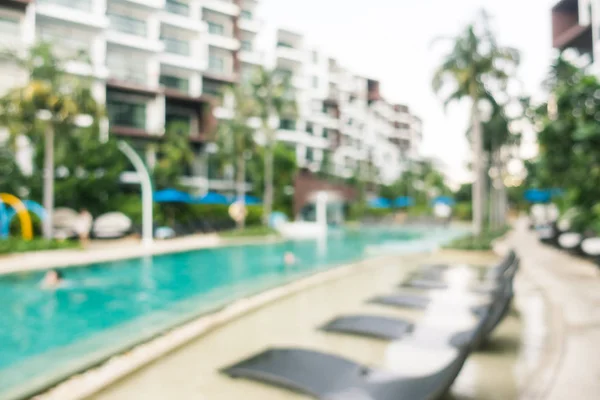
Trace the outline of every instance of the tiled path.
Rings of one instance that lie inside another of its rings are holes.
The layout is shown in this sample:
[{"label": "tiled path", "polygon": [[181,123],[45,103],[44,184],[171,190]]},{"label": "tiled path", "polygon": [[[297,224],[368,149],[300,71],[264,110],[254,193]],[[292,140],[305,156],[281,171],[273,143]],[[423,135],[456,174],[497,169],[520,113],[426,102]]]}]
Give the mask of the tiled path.
[{"label": "tiled path", "polygon": [[522,399],[545,399],[552,400],[579,399],[583,400],[600,398],[600,270],[590,262],[576,258],[558,250],[540,243],[534,233],[527,230],[526,221],[520,220],[504,245],[513,247],[521,257],[523,277],[537,287],[543,295],[548,313],[548,323],[549,335],[540,369],[522,394]]}]

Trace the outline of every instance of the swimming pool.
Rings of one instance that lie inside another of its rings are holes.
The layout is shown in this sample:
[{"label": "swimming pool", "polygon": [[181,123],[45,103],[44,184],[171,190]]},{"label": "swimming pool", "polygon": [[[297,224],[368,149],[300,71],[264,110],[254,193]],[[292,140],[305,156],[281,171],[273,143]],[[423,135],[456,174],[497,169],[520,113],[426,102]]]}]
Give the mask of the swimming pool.
[{"label": "swimming pool", "polygon": [[[406,243],[412,240],[416,245],[423,232],[374,228],[366,228],[359,231],[340,231],[329,236],[326,242],[306,241],[224,247],[98,264],[69,269],[66,273],[67,285],[55,291],[40,290],[38,285],[42,273],[14,274],[0,277],[0,303],[3,310],[0,314],[0,399],[20,397],[26,388],[38,388],[65,377],[130,345],[149,338],[171,327],[237,299],[327,268],[364,258],[368,250],[382,243]],[[458,235],[457,231],[445,230],[429,238],[437,243]],[[299,260],[293,268],[283,266],[283,253],[292,251]]]}]

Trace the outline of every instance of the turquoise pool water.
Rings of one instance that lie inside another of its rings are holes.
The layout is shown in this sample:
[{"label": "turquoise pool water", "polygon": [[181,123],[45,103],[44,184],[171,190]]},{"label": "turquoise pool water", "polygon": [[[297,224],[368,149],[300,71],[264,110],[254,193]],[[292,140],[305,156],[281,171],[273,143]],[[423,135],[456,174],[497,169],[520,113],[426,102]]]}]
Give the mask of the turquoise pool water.
[{"label": "turquoise pool water", "polygon": [[[186,320],[236,299],[326,268],[363,258],[380,244],[409,243],[421,237],[423,233],[368,228],[355,232],[341,231],[328,237],[326,244],[308,241],[225,247],[71,268],[65,271],[66,285],[54,291],[41,290],[38,285],[43,273],[14,274],[0,277],[0,398],[19,397],[25,388],[41,387],[101,359]],[[286,268],[283,263],[283,253],[292,251],[299,260],[294,268]],[[436,242],[456,235],[449,231],[434,237]]]}]

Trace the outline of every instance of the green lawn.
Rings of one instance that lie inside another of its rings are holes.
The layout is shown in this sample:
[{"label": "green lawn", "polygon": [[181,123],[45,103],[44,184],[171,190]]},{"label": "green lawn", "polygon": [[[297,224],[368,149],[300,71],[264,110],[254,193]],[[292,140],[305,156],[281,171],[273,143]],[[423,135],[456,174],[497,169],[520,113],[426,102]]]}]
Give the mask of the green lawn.
[{"label": "green lawn", "polygon": [[257,237],[274,235],[278,235],[278,232],[273,229],[269,227],[261,226],[250,226],[252,227],[247,227],[241,230],[234,230],[220,233],[220,236],[224,238],[232,238],[253,237]]},{"label": "green lawn", "polygon": [[71,241],[56,241],[54,240],[50,241],[43,239],[35,239],[28,241],[18,238],[9,238],[7,239],[0,239],[0,255],[5,254],[29,252],[30,251],[36,251],[53,250],[64,249],[79,248],[79,243]]},{"label": "green lawn", "polygon": [[445,247],[446,249],[462,250],[481,251],[492,250],[492,245],[493,241],[505,235],[510,229],[508,226],[498,230],[486,230],[479,236],[470,235],[455,240]]}]

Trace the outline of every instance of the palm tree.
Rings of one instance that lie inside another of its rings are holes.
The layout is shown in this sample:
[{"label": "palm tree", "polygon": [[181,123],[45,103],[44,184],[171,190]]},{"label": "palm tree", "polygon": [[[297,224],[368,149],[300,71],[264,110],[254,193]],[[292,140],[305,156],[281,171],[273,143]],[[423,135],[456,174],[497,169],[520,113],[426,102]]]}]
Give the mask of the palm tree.
[{"label": "palm tree", "polygon": [[265,182],[263,204],[263,219],[266,224],[272,211],[274,194],[273,181],[273,150],[276,139],[276,130],[271,127],[271,120],[276,119],[295,119],[297,114],[295,96],[291,87],[291,76],[279,70],[268,70],[263,67],[259,67],[250,82],[254,98],[257,106],[257,115],[260,119],[261,123],[261,128],[265,136],[264,177],[265,175]]},{"label": "palm tree", "polygon": [[[219,126],[217,133],[217,140],[223,156],[230,160],[235,158],[236,170],[236,191],[238,201],[244,206],[245,192],[246,168],[246,157],[255,146],[254,135],[255,130],[252,126],[251,122],[251,118],[255,116],[257,111],[257,103],[251,95],[251,89],[243,85],[239,85],[228,89],[225,93],[225,97],[229,97],[233,100],[234,108],[234,112],[231,119],[223,121]],[[236,220],[238,229],[242,229],[245,223],[244,219]]]},{"label": "palm tree", "polygon": [[[68,59],[60,59],[54,54],[50,43],[41,42],[28,49],[25,55],[15,52],[4,52],[3,56],[16,63],[30,78],[25,86],[12,89],[0,99],[0,124],[7,127],[13,141],[19,134],[33,138],[39,129],[44,128],[44,181],[43,204],[48,216],[44,224],[44,236],[48,239],[52,239],[52,215],[54,207],[54,151],[55,131],[70,132],[82,115],[87,115],[97,120],[104,116],[104,111],[96,102],[90,89],[90,82],[83,78],[74,79],[65,72],[64,66],[66,62],[74,60],[84,61],[88,58],[79,53]],[[42,124],[39,119],[44,119]]]},{"label": "palm tree", "polygon": [[488,17],[484,11],[477,22],[468,25],[460,35],[451,39],[452,48],[434,74],[432,85],[434,92],[439,94],[443,88],[450,88],[450,93],[445,95],[444,107],[468,97],[471,101],[471,125],[473,133],[472,145],[474,154],[474,165],[475,179],[473,187],[473,222],[475,234],[481,234],[483,226],[483,205],[485,196],[483,158],[482,117],[479,102],[491,99],[493,90],[505,90],[514,68],[519,64],[519,54],[517,50],[511,48],[498,46],[494,37],[488,26]]}]

